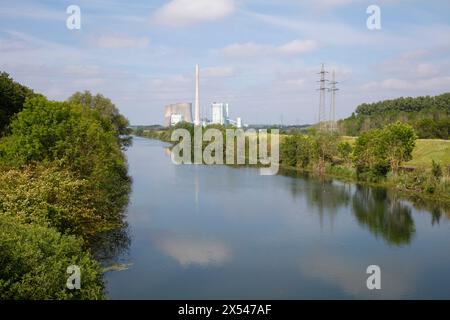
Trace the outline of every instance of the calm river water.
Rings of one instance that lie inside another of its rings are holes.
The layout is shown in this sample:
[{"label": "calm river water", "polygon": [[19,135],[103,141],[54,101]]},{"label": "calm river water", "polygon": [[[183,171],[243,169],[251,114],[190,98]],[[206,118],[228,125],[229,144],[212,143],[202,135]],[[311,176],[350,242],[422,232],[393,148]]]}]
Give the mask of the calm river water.
[{"label": "calm river water", "polygon": [[[134,144],[127,152],[133,184],[127,215],[130,241],[129,247],[116,260],[128,265],[128,269],[106,272],[108,297],[114,299],[249,299],[351,298],[450,298],[450,220],[442,208],[427,206],[418,207],[382,189],[363,187],[336,181],[326,181],[286,175],[260,176],[257,169],[220,166],[173,165],[163,142],[141,138],[134,138]],[[378,265],[381,270],[381,290],[368,290],[366,284],[368,265]]]}]

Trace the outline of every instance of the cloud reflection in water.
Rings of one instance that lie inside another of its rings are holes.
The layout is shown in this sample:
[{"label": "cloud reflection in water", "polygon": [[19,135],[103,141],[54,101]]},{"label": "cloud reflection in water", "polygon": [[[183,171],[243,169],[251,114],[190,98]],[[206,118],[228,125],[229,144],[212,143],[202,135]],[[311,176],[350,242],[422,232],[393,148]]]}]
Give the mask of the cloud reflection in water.
[{"label": "cloud reflection in water", "polygon": [[220,266],[231,260],[232,254],[230,248],[222,242],[218,240],[206,239],[194,236],[171,234],[167,233],[165,234],[159,234],[152,237],[153,244],[160,250],[177,261],[181,266],[186,267],[191,265],[195,265],[204,267],[209,266]]}]

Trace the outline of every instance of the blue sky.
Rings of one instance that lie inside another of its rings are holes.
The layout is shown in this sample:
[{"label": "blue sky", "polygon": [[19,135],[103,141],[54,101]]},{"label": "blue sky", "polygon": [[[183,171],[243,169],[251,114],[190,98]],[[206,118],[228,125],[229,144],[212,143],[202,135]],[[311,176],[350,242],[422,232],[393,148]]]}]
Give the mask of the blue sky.
[{"label": "blue sky", "polygon": [[[450,91],[450,2],[443,0],[420,1],[412,0],[221,0],[121,1],[117,0],[83,1],[2,1],[0,8],[0,70],[8,72],[13,78],[56,100],[64,100],[75,91],[86,90],[102,93],[110,98],[133,124],[162,123],[164,105],[176,102],[192,102],[194,98],[194,65],[199,62],[201,69],[201,106],[205,115],[209,115],[211,102],[229,102],[231,117],[241,116],[245,123],[279,123],[282,117],[284,124],[313,123],[318,117],[317,73],[323,61],[329,71],[335,68],[340,90],[337,96],[337,118],[347,117],[361,103],[402,96],[432,95]],[[73,4],[81,7],[81,30],[69,30],[66,26],[66,8]],[[381,30],[368,30],[366,8],[374,3],[381,8]]]}]

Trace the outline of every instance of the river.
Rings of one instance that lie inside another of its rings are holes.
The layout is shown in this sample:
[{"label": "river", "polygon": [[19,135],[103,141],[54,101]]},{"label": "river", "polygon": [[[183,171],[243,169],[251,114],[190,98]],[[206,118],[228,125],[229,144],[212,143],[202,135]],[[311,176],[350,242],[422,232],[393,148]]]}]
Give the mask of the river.
[{"label": "river", "polygon": [[[129,266],[124,270],[106,272],[105,278],[108,297],[112,299],[292,299],[337,298],[341,299],[418,298],[450,298],[450,218],[442,208],[425,205],[420,208],[384,189],[365,187],[333,180],[326,181],[289,175],[261,176],[257,169],[220,166],[186,165],[177,166],[172,163],[163,142],[135,137],[133,146],[127,151],[128,160],[133,183],[127,215],[130,245],[116,260]],[[368,276],[366,268],[371,265],[379,265],[381,273],[381,289],[368,290],[366,283]]]}]

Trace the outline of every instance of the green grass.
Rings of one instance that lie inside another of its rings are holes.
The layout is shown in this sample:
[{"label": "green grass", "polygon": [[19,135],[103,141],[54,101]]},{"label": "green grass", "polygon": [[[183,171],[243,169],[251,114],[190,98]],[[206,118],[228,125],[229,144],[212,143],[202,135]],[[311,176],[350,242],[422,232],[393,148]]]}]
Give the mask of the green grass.
[{"label": "green grass", "polygon": [[[444,166],[450,165],[450,140],[428,139],[417,139],[416,142],[416,146],[414,150],[412,155],[414,159],[404,164],[408,166],[426,168],[431,168],[432,160],[437,162]],[[348,142],[353,146],[355,142],[357,137],[344,136],[343,135],[342,140]]]},{"label": "green grass", "polygon": [[413,159],[405,164],[409,166],[420,167],[431,167],[432,160],[433,160],[445,166],[450,165],[450,140],[426,139],[420,139],[416,141],[416,146],[413,152]]}]

